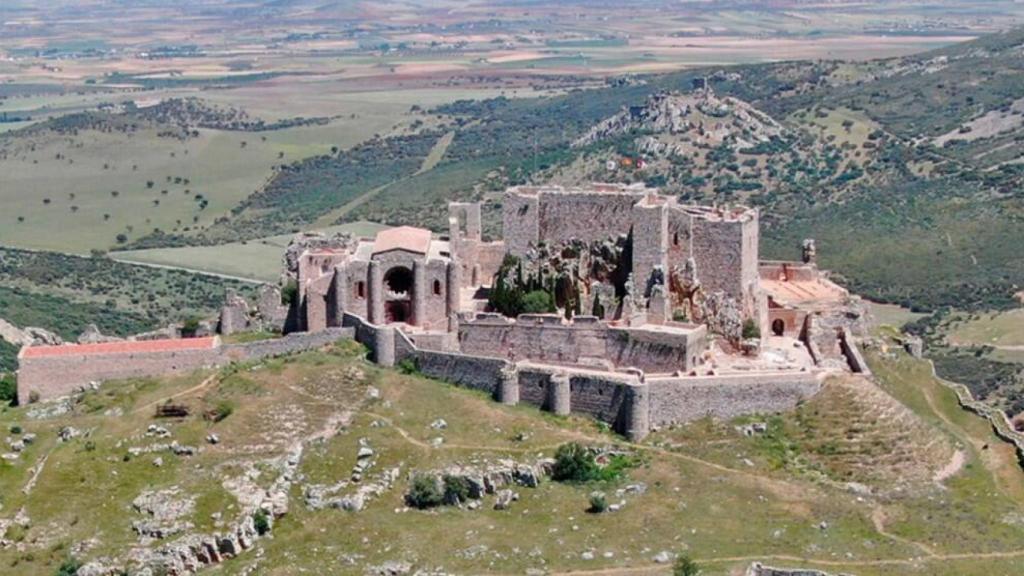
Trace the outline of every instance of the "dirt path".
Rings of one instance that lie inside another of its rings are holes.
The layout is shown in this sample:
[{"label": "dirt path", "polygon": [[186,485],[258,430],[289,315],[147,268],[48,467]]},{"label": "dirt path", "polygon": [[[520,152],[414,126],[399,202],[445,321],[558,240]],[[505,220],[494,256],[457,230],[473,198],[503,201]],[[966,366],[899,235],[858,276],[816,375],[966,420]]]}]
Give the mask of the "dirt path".
[{"label": "dirt path", "polygon": [[885,537],[908,546],[915,547],[923,552],[926,556],[933,557],[937,555],[934,549],[922,543],[907,539],[891,533],[886,530],[885,525],[887,518],[884,510],[881,506],[877,506],[872,509],[871,520],[876,532]]},{"label": "dirt path", "polygon": [[150,410],[154,408],[158,405],[177,398],[197,392],[206,388],[219,377],[219,373],[215,373],[206,378],[200,384],[166,397],[155,400],[140,407],[132,411],[133,414],[137,414],[146,410]]},{"label": "dirt path", "polygon": [[933,481],[941,486],[944,481],[958,473],[962,468],[966,460],[966,454],[963,449],[955,451],[949,463],[934,474]]},{"label": "dirt path", "polygon": [[[950,561],[971,560],[1024,558],[1024,549],[1004,552],[949,554],[937,554],[924,557],[902,558],[888,558],[869,560],[820,560],[788,555],[740,556],[709,558],[696,558],[698,562],[704,564],[714,564],[748,562],[779,562],[797,564],[808,564],[819,567],[840,567],[838,568],[881,566],[909,566],[918,567],[922,564]],[[671,574],[671,567],[663,564],[649,564],[642,566],[588,570],[575,570],[559,572],[553,572],[551,576],[622,576],[652,574]]]}]

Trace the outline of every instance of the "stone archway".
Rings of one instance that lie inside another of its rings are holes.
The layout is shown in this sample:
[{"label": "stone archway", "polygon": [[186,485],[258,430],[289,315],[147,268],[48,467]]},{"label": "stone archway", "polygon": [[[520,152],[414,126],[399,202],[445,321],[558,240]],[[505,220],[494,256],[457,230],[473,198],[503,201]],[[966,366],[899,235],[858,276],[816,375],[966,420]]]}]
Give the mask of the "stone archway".
[{"label": "stone archway", "polygon": [[777,336],[782,336],[785,331],[785,322],[781,319],[775,319],[771,325],[772,333]]},{"label": "stone archway", "polygon": [[414,289],[414,278],[413,273],[409,268],[402,266],[395,266],[388,270],[384,277],[385,322],[389,323],[398,322],[410,322],[412,314],[411,302]]}]

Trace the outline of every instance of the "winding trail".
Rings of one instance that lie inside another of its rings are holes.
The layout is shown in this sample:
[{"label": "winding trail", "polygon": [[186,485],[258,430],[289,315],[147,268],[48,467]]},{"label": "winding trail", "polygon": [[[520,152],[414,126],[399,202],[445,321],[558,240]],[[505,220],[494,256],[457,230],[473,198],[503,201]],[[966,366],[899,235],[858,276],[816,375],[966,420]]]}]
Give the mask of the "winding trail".
[{"label": "winding trail", "polygon": [[187,389],[168,396],[155,400],[137,408],[130,413],[137,414],[146,410],[150,410],[154,408],[158,405],[174,399],[194,393],[204,389],[219,378],[219,372],[215,372],[197,385]]},{"label": "winding trail", "polygon": [[[917,558],[888,558],[869,560],[820,560],[788,555],[737,556],[696,558],[701,564],[714,564],[748,562],[772,562],[776,561],[824,567],[840,567],[838,568],[881,566],[913,566],[918,567],[922,564],[929,564],[937,562],[971,560],[1024,558],[1024,549],[1002,552],[947,554],[938,554]],[[553,572],[551,576],[621,576],[651,574],[667,574],[671,572],[671,566],[653,563],[648,565],[619,568],[615,568]]]}]

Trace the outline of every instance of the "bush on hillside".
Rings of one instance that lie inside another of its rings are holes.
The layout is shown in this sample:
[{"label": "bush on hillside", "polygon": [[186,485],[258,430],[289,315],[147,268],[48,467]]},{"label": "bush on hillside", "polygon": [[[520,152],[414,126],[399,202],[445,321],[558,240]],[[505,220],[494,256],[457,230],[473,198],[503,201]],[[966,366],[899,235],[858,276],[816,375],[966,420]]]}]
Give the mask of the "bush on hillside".
[{"label": "bush on hillside", "polygon": [[581,483],[587,482],[597,479],[599,475],[599,470],[593,455],[590,451],[580,444],[574,442],[561,445],[556,452],[552,476],[553,480],[562,482]]},{"label": "bush on hillside", "polygon": [[435,477],[427,474],[417,474],[413,479],[412,484],[409,491],[406,495],[406,503],[410,506],[419,509],[426,509],[439,506],[444,503],[444,499],[445,493]]}]

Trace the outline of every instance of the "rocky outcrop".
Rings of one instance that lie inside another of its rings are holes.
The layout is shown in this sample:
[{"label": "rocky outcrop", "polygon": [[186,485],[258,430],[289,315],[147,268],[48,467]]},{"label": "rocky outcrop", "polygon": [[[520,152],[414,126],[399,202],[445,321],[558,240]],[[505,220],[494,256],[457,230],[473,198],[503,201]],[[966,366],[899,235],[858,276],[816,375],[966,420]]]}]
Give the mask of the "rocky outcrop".
[{"label": "rocky outcrop", "polygon": [[[710,89],[689,93],[662,92],[651,96],[643,105],[629,107],[598,124],[573,143],[574,147],[581,147],[633,132],[648,132],[660,135],[682,135],[711,146],[725,145],[734,150],[740,150],[784,135],[784,128],[773,119],[745,102],[732,97],[718,98]],[[678,138],[661,138],[650,136],[637,139],[640,152],[657,155],[678,155],[686,153],[689,147]]]},{"label": "rocky outcrop", "polygon": [[116,337],[104,335],[95,324],[89,324],[82,333],[78,336],[77,341],[80,344],[91,344],[111,342],[121,341],[123,339]]},{"label": "rocky outcrop", "polygon": [[11,344],[18,346],[59,345],[64,343],[62,339],[57,335],[43,328],[33,327],[19,328],[13,324],[1,318],[0,319],[0,338]]}]

